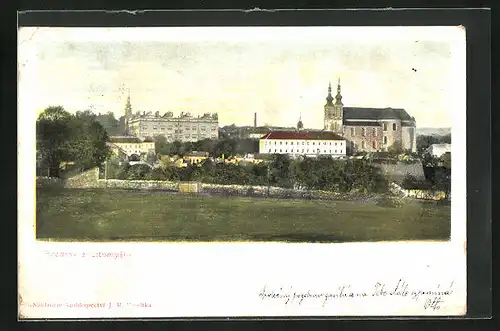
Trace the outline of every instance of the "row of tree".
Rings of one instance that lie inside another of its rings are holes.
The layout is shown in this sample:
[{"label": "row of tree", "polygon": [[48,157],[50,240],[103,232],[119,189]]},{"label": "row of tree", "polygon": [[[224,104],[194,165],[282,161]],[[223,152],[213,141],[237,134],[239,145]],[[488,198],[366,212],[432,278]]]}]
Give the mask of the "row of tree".
[{"label": "row of tree", "polygon": [[216,163],[208,159],[200,166],[192,165],[185,167],[177,167],[163,164],[158,168],[152,169],[145,165],[131,165],[119,161],[109,162],[106,171],[107,178],[128,179],[139,179],[185,181],[199,181],[207,183],[230,185],[235,184],[239,185],[274,186],[290,188],[344,192],[356,190],[366,192],[387,192],[388,182],[377,167],[365,160],[336,160],[324,157],[291,159],[286,155],[274,155],[271,161],[266,163],[237,165],[222,163]]},{"label": "row of tree", "polygon": [[167,155],[174,156],[174,155],[183,156],[193,151],[201,151],[210,153],[211,156],[220,157],[223,155],[227,157],[233,155],[242,155],[252,153],[259,153],[259,141],[256,139],[236,139],[224,138],[216,140],[206,139],[194,142],[182,142],[178,141],[170,142],[163,136],[154,136],[156,153],[163,155]]},{"label": "row of tree", "polygon": [[74,115],[66,111],[61,106],[48,108],[39,115],[36,125],[36,130],[37,169],[46,169],[49,176],[59,177],[62,163],[68,162],[72,163],[74,168],[81,171],[87,169],[100,165],[112,154],[106,144],[108,140],[108,134],[101,124],[96,119],[96,115],[89,111],[78,112]]}]

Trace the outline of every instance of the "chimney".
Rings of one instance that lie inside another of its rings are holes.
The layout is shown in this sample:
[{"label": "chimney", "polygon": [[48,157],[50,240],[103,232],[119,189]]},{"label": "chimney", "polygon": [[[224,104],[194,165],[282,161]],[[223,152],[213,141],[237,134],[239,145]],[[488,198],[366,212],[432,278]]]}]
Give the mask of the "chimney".
[{"label": "chimney", "polygon": [[254,127],[257,127],[257,113],[254,113]]}]

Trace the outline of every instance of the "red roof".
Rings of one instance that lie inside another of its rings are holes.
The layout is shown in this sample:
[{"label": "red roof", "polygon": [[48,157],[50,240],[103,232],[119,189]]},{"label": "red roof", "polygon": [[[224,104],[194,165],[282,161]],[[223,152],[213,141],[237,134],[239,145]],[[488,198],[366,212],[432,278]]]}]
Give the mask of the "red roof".
[{"label": "red roof", "polygon": [[285,131],[274,131],[266,134],[259,139],[272,139],[295,140],[345,140],[342,137],[332,132],[322,131],[311,132]]}]

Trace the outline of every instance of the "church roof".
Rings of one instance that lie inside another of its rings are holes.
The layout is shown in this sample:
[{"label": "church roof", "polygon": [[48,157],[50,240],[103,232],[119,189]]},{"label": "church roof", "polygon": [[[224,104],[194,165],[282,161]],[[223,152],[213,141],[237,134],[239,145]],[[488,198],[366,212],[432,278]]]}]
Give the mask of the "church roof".
[{"label": "church roof", "polygon": [[412,118],[405,109],[395,108],[372,108],[350,107],[343,107],[343,113],[344,119],[351,120],[390,120],[394,119],[401,120],[407,120],[411,122]]}]

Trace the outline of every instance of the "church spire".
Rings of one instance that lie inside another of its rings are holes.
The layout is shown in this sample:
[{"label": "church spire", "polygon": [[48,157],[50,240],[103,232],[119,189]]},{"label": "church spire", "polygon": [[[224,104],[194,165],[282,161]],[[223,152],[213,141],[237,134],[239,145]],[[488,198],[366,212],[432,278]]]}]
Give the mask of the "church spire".
[{"label": "church spire", "polygon": [[340,78],[338,78],[337,93],[336,98],[335,96],[336,101],[335,104],[338,105],[342,105],[342,100],[341,102],[342,98],[341,91]]},{"label": "church spire", "polygon": [[132,109],[130,99],[130,90],[129,88],[125,108],[125,117],[124,119],[125,123],[124,133],[125,135],[129,135],[129,122],[132,116]]},{"label": "church spire", "polygon": [[331,82],[329,82],[328,93],[327,98],[326,96],[327,104],[328,105],[332,105],[333,98],[331,92],[332,91],[331,86]]},{"label": "church spire", "polygon": [[299,131],[303,129],[303,123],[301,119],[301,113],[299,116],[299,120],[297,124],[297,130]]}]

